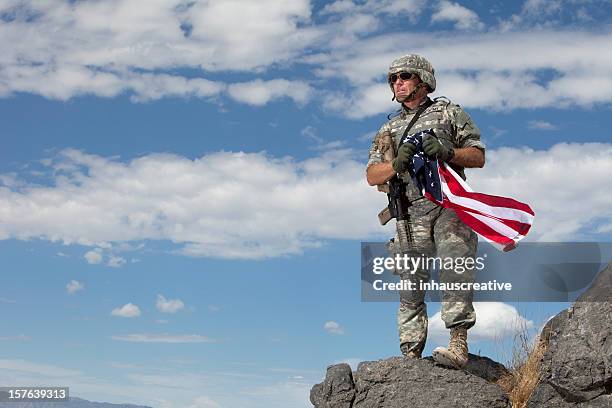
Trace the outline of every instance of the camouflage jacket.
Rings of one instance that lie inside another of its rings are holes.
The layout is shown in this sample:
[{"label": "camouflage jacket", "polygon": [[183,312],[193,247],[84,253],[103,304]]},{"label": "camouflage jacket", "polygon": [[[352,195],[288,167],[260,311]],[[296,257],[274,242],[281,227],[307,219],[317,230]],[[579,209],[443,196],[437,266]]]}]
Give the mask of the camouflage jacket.
[{"label": "camouflage jacket", "polygon": [[[424,130],[432,129],[441,142],[455,148],[476,147],[484,151],[485,147],[480,140],[480,131],[466,112],[458,105],[451,102],[444,97],[434,99],[433,103],[424,111],[407,134],[412,135]],[[393,117],[380,128],[373,140],[369,152],[367,167],[384,161],[379,144],[379,136],[389,131],[395,144],[396,151],[404,131],[418,109],[410,109],[403,107],[401,111]],[[452,165],[453,169],[465,179],[463,167]],[[408,173],[402,175],[402,179],[408,184],[413,184]],[[419,193],[414,189],[412,196]]]}]

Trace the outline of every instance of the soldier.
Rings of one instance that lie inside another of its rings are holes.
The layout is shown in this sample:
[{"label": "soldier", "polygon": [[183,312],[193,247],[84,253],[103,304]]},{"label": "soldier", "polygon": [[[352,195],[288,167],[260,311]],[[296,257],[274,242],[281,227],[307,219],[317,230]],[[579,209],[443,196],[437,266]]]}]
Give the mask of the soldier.
[{"label": "soldier", "polygon": [[[370,150],[366,173],[368,183],[373,186],[382,185],[397,174],[406,185],[406,194],[412,203],[410,209],[410,254],[443,258],[476,257],[477,235],[459,219],[453,210],[441,207],[423,198],[414,185],[407,171],[416,149],[413,144],[405,143],[398,149],[399,142],[408,125],[417,114],[417,118],[407,134],[411,135],[432,128],[436,136],[428,135],[424,136],[422,146],[425,153],[449,164],[465,180],[464,168],[483,167],[485,162],[484,145],[480,140],[480,132],[467,113],[459,106],[444,98],[429,99],[428,94],[437,89],[433,66],[422,56],[411,54],[393,60],[388,72],[388,82],[395,100],[402,105],[400,112],[381,127],[374,139]],[[435,360],[448,367],[463,368],[468,360],[467,330],[475,324],[476,318],[472,303],[473,291],[446,291],[442,292],[441,316],[446,328],[450,329],[450,340],[448,348],[438,347],[432,353]],[[428,268],[421,268],[411,273],[399,270],[401,278],[415,282],[417,290],[401,292],[398,319],[400,350],[406,358],[420,358],[426,342],[428,320],[424,291],[418,289],[419,281],[427,282],[430,276]],[[474,268],[461,274],[443,267],[440,271],[440,282],[473,282],[475,278]],[[390,134],[395,146],[396,158],[385,162],[383,136]],[[397,237],[388,244],[392,255],[400,253]]]}]

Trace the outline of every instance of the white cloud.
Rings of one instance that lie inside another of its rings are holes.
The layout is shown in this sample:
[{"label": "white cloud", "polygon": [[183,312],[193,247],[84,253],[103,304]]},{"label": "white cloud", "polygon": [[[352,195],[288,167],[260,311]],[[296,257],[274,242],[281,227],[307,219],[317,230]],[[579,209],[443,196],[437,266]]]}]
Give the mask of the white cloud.
[{"label": "white cloud", "polygon": [[[516,308],[508,304],[500,302],[474,302],[474,308],[477,316],[476,323],[468,332],[468,341],[500,341],[507,337],[516,335],[519,330],[533,328],[534,323],[520,315]],[[438,312],[429,319],[428,338],[432,341],[440,345],[444,345],[448,343],[449,337],[449,332],[441,318],[440,312]]]},{"label": "white cloud", "polygon": [[118,256],[111,256],[109,259],[107,264],[108,266],[117,268],[122,266],[126,264],[127,262],[125,258]]},{"label": "white cloud", "polygon": [[18,181],[15,173],[6,173],[4,174],[0,174],[0,183],[6,186],[11,187],[16,187],[18,183]]},{"label": "white cloud", "polygon": [[107,364],[111,367],[120,369],[124,370],[127,369],[137,368],[137,366],[133,364],[129,363],[116,362],[112,361]]},{"label": "white cloud", "polygon": [[[82,372],[54,365],[43,364],[21,360],[6,360],[0,360],[0,381],[3,385],[18,386],[34,386],[42,384],[50,386],[63,386],[70,384],[71,389],[78,389],[80,397],[92,400],[101,400],[117,404],[129,403],[134,404],[168,408],[180,408],[188,406],[198,396],[202,395],[206,391],[201,384],[209,384],[213,379],[209,376],[179,372],[168,373],[167,367],[152,369],[165,372],[168,379],[167,384],[174,378],[174,387],[151,387],[151,383],[155,381],[152,374],[144,375],[139,379],[137,375],[129,374],[124,376],[118,375],[111,380],[101,377],[91,376],[89,372]],[[128,365],[111,365],[125,370]],[[161,375],[157,375],[161,378],[157,383],[162,383]],[[162,405],[164,399],[170,400]]]},{"label": "white cloud", "polygon": [[165,97],[188,97],[207,98],[215,96],[225,89],[225,85],[220,83],[211,81],[201,78],[187,78],[164,74],[135,74],[131,73],[124,78],[118,79],[125,83],[124,90],[133,92],[132,101],[145,102],[156,100]]},{"label": "white cloud", "polygon": [[523,4],[519,13],[513,15],[506,19],[501,19],[500,26],[500,30],[517,30],[536,27],[537,28],[563,26],[579,26],[583,27],[587,24],[600,23],[609,20],[607,12],[609,7],[609,1],[605,0],[592,0],[588,1],[578,0],[527,0]]},{"label": "white cloud", "polygon": [[112,310],[111,315],[120,317],[129,318],[137,317],[141,315],[141,312],[138,306],[131,303],[128,303],[119,308],[116,308]]},{"label": "white cloud", "polygon": [[199,374],[187,373],[181,374],[175,373],[171,375],[165,374],[158,374],[148,373],[144,374],[132,373],[126,376],[131,380],[143,385],[167,388],[178,388],[184,390],[193,389],[198,387],[202,387],[203,384],[212,382],[210,376]]},{"label": "white cloud", "polygon": [[91,250],[85,253],[84,257],[89,264],[98,264],[102,262],[102,255],[101,250],[97,249],[93,250]]},{"label": "white cloud", "polygon": [[[146,240],[168,240],[177,244],[181,253],[194,256],[208,256],[249,259],[301,253],[304,249],[319,246],[323,239],[365,237],[378,230],[374,209],[384,205],[387,199],[366,184],[363,163],[353,159],[353,153],[347,150],[333,151],[299,162],[287,158],[277,159],[261,153],[215,153],[193,160],[169,154],[151,154],[126,163],[67,149],[49,171],[55,171],[55,185],[18,190],[0,188],[0,217],[13,222],[0,224],[0,238],[15,238],[42,237],[52,241],[93,246],[105,244]],[[348,207],[337,197],[348,197],[361,205]],[[101,252],[94,251],[89,257],[101,262]],[[225,180],[222,189],[215,180]]]},{"label": "white cloud", "polygon": [[344,330],[337,322],[333,321],[328,321],[324,323],[324,328],[328,333],[336,335],[342,335],[344,334]]},{"label": "white cloud", "polygon": [[371,15],[365,14],[356,14],[342,19],[341,30],[348,34],[352,35],[355,34],[365,34],[374,31],[376,31],[379,26],[379,20],[375,17]]},{"label": "white cloud", "polygon": [[[537,15],[549,20],[569,13],[575,21],[586,21],[608,5],[604,2],[590,2],[588,6],[571,1],[527,1],[520,13],[501,23],[499,31],[462,33],[430,30],[426,33],[409,30],[380,34],[384,19],[400,15],[413,24],[427,6],[423,0],[334,1],[322,8],[317,19],[312,18],[312,4],[307,0],[233,0],[220,2],[150,1],[145,9],[128,0],[110,0],[94,2],[73,2],[51,0],[44,2],[29,1],[5,3],[0,7],[5,19],[0,27],[0,47],[5,51],[0,58],[0,96],[8,96],[18,92],[28,92],[59,100],[90,94],[102,97],[113,97],[126,93],[137,103],[167,97],[217,99],[225,95],[239,102],[259,106],[281,98],[288,98],[300,105],[318,97],[325,107],[354,119],[386,112],[392,107],[382,79],[389,63],[410,43],[412,51],[430,57],[439,75],[439,93],[450,96],[464,106],[492,110],[524,108],[586,106],[612,102],[612,59],[601,54],[601,50],[612,48],[612,39],[606,28],[589,31],[551,23],[532,24]],[[430,17],[433,22],[450,21],[457,29],[484,28],[477,14],[453,1],[441,0]],[[262,73],[273,68],[282,76],[290,69],[295,78],[262,80],[230,84],[208,79],[212,72],[237,72]],[[323,81],[313,81],[306,71],[293,69],[296,64],[303,64]],[[182,69],[198,70],[196,76],[178,74]],[[1,175],[0,179],[11,184],[10,175]],[[240,30],[227,28],[240,21]]]},{"label": "white cloud", "polygon": [[187,407],[189,408],[220,408],[221,406],[216,402],[209,397],[205,396],[200,396],[196,398],[195,398],[192,403]]},{"label": "white cloud", "polygon": [[309,125],[307,126],[300,131],[301,135],[305,136],[318,144],[321,144],[325,141],[319,136],[318,136],[315,128]]},{"label": "white cloud", "polygon": [[319,12],[323,15],[328,14],[334,14],[339,13],[343,14],[347,13],[352,12],[358,9],[358,6],[351,0],[337,0],[332,3],[326,4],[324,8]]},{"label": "white cloud", "polygon": [[148,334],[137,334],[119,335],[111,336],[112,339],[120,341],[131,342],[156,343],[170,343],[174,344],[187,343],[213,343],[218,341],[205,336],[192,334],[193,335],[174,335],[163,333],[165,334]]},{"label": "white cloud", "polygon": [[71,280],[66,286],[67,292],[71,295],[85,288],[85,285],[75,280]]},{"label": "white cloud", "polygon": [[528,122],[528,126],[530,129],[541,130],[557,130],[557,127],[549,122],[545,121],[535,120]]},{"label": "white cloud", "polygon": [[156,306],[159,311],[163,313],[167,313],[172,314],[184,308],[184,303],[179,299],[166,299],[163,295],[159,294],[157,296]]},{"label": "white cloud", "polygon": [[78,390],[79,397],[94,401],[104,401],[115,404],[127,404],[144,405],[162,408],[184,408],[194,405],[198,408],[213,408],[217,404],[223,407],[265,408],[270,407],[297,408],[308,404],[308,393],[312,384],[304,380],[295,380],[277,383],[276,376],[262,375],[246,372],[242,369],[231,371],[213,371],[204,364],[191,367],[184,364],[177,365],[165,358],[149,360],[145,367],[121,363],[110,364],[114,369],[114,375],[98,377],[94,368],[88,366],[86,371],[78,371],[55,365],[41,364],[32,361],[0,359],[0,383],[9,386],[34,386],[42,384],[53,386],[64,386],[69,383],[72,390]]},{"label": "white cloud", "polygon": [[311,88],[306,82],[298,80],[274,79],[275,80],[263,81],[258,79],[250,82],[232,84],[228,86],[228,92],[230,97],[239,102],[257,106],[261,106],[266,104],[272,100],[287,97],[299,104],[304,104],[309,100],[313,92]]},{"label": "white cloud", "polygon": [[432,15],[431,20],[433,22],[444,22],[446,21],[455,23],[455,28],[462,30],[480,30],[484,28],[484,24],[480,20],[477,14],[473,11],[459,4],[444,0],[439,2],[436,12]]},{"label": "white cloud", "polygon": [[609,224],[605,224],[598,226],[596,232],[601,233],[605,233],[612,232],[612,223],[607,223]]},{"label": "white cloud", "polygon": [[259,401],[267,401],[260,407],[282,407],[301,408],[309,405],[309,394],[312,384],[302,381],[287,381],[269,385],[258,385],[241,388],[240,392],[247,397]]},{"label": "white cloud", "polygon": [[323,104],[324,108],[334,111],[340,112],[346,116],[355,119],[372,116],[384,112],[391,112],[397,109],[399,105],[391,100],[393,95],[388,85],[386,84],[375,84],[364,86],[354,91],[354,94],[331,93],[327,93],[324,98]]},{"label": "white cloud", "polygon": [[30,341],[31,339],[32,338],[23,334],[19,334],[21,335],[9,336],[0,336],[0,341]]},{"label": "white cloud", "polygon": [[[104,250],[107,250],[107,266],[117,268],[121,267],[127,263],[126,259],[120,256],[115,255],[110,252],[112,246],[105,242],[100,242],[97,244],[101,247],[96,248],[85,253],[84,257],[89,264],[99,264],[103,262],[104,256]],[[117,247],[127,247],[122,249],[131,251],[143,248],[140,246],[135,246],[133,248],[127,243],[122,242],[117,245]],[[69,165],[72,169],[76,169]]]},{"label": "white cloud", "polygon": [[315,128],[309,125],[302,129],[300,133],[312,141],[314,145],[311,149],[315,150],[324,151],[338,150],[345,147],[345,141],[343,140],[326,141],[323,137],[319,136]]},{"label": "white cloud", "polygon": [[381,15],[385,14],[392,15],[405,14],[414,22],[422,10],[425,4],[424,0],[372,0],[360,1],[356,3],[351,0],[337,0],[332,3],[326,4],[320,13],[323,15],[332,14],[348,15],[362,13],[377,15]]},{"label": "white cloud", "polygon": [[527,0],[523,5],[522,10],[524,13],[533,14],[551,14],[560,10],[562,6],[562,0]]},{"label": "white cloud", "polygon": [[[89,261],[102,261],[100,246],[112,247],[116,243],[149,240],[170,240],[178,246],[178,252],[186,255],[243,259],[259,259],[300,253],[331,239],[377,239],[388,233],[377,222],[376,215],[386,203],[386,197],[365,183],[363,157],[356,158],[350,150],[331,151],[302,161],[274,158],[261,153],[213,153],[195,160],[169,154],[153,154],[123,162],[68,149],[62,153],[49,170],[55,172],[55,184],[48,187],[35,186],[25,189],[0,188],[0,218],[8,220],[0,225],[0,239],[38,237],[51,241],[91,246],[97,249],[88,252]],[[594,223],[610,224],[612,192],[600,187],[607,184],[607,174],[612,173],[612,145],[595,143],[577,144],[562,143],[545,150],[522,148],[504,148],[487,151],[487,163],[484,169],[467,170],[468,182],[475,191],[511,197],[530,204],[537,214],[529,239],[556,241],[581,238],[597,239],[596,230],[589,227]],[[357,205],[347,207],[338,197],[350,197]],[[214,180],[226,180],[222,189]],[[581,154],[581,160],[575,160],[576,154]]]},{"label": "white cloud", "polygon": [[5,82],[0,85],[0,96],[8,96],[16,92],[28,92],[42,95],[50,99],[67,100],[76,96],[91,94],[101,97],[114,97],[126,92],[131,94],[131,99],[135,102],[145,102],[159,99],[163,97],[196,97],[203,98],[212,97],[218,94],[224,89],[224,85],[200,78],[192,79],[164,74],[140,73],[125,71],[101,71],[88,67],[67,65],[50,67],[42,66],[30,66],[16,65],[0,70],[0,78],[4,77]]},{"label": "white cloud", "polygon": [[[102,97],[114,97],[124,92],[131,93],[133,101],[148,101],[166,97],[214,97],[225,89],[225,84],[206,79],[172,75],[165,72],[178,67],[201,69],[208,71],[251,71],[291,60],[323,34],[321,29],[310,26],[310,6],[308,0],[278,1],[274,0],[207,2],[186,3],[182,0],[148,1],[146,10],[127,0],[70,3],[60,0],[50,0],[42,3],[33,1],[0,5],[0,10],[7,18],[0,27],[0,47],[7,50],[0,59],[0,96],[29,91],[53,99],[65,100],[79,95],[92,94]],[[237,18],[240,22],[240,29],[228,29]]]},{"label": "white cloud", "polygon": [[[246,71],[288,59],[317,37],[316,30],[298,25],[309,22],[310,16],[309,2],[305,0],[279,1],[274,0],[207,2],[196,2],[191,5],[179,0],[149,2],[146,11],[129,0],[116,0],[88,3],[69,4],[59,0],[52,0],[42,3],[25,1],[21,9],[37,15],[36,19],[19,18],[3,26],[7,41],[21,37],[24,41],[15,42],[8,59],[20,54],[28,61],[35,58],[41,62],[64,61],[77,65],[136,67],[147,69],[185,65],[195,67],[201,66],[208,70],[228,69]],[[186,36],[181,27],[191,26],[191,34]],[[231,29],[230,24],[240,22],[240,30]]]},{"label": "white cloud", "polygon": [[601,56],[600,50],[612,48],[612,37],[607,33],[565,30],[542,29],[536,31],[528,30],[504,33],[489,32],[485,33],[432,32],[426,35],[418,33],[402,34],[386,34],[369,37],[312,61],[316,74],[322,78],[338,78],[337,73],[342,72],[341,78],[348,82],[349,89],[342,92],[322,91],[324,107],[352,118],[361,118],[389,112],[400,105],[390,103],[391,94],[383,78],[391,61],[401,55],[399,51],[405,43],[422,44],[410,50],[428,58],[436,69],[437,83],[437,95],[445,95],[465,107],[487,110],[505,110],[528,108],[589,106],[612,102],[612,59]]},{"label": "white cloud", "polygon": [[[593,223],[607,222],[612,219],[612,210],[609,204],[612,200],[612,191],[601,187],[609,184],[608,176],[612,171],[612,145],[597,143],[560,143],[547,150],[535,150],[528,148],[503,148],[487,152],[487,163],[484,169],[468,172],[468,183],[476,191],[511,197],[527,203],[533,208],[536,214],[534,225],[528,237],[533,240],[556,242],[574,239],[596,239],[595,231],[591,227]],[[582,159],[576,160],[578,154]]]},{"label": "white cloud", "polygon": [[67,377],[77,376],[82,374],[78,371],[52,365],[34,363],[19,359],[0,359],[0,370],[15,371],[21,373],[35,374],[50,378]]},{"label": "white cloud", "polygon": [[[310,5],[308,0],[263,0],[251,1],[231,0],[222,2],[196,3],[189,11],[189,20],[193,25],[192,41],[188,49],[199,54],[202,58],[200,62],[207,70],[228,69],[246,71],[280,61],[285,61],[294,56],[304,47],[314,41],[319,34],[317,30],[307,27],[299,28],[298,24],[310,21]],[[228,29],[228,23],[240,24],[240,29]],[[196,47],[203,49],[196,52]]]}]

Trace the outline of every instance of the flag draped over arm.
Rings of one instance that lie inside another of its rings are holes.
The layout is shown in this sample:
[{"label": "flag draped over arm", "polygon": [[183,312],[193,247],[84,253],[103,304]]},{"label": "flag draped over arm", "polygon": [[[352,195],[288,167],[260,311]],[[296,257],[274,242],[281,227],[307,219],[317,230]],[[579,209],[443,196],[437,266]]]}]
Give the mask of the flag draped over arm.
[{"label": "flag draped over arm", "polygon": [[413,158],[412,165],[409,170],[415,184],[425,197],[431,201],[443,207],[452,209],[467,226],[497,247],[505,251],[513,249],[520,240],[526,236],[533,222],[535,214],[529,205],[511,198],[474,192],[464,180],[448,165],[426,155],[422,149],[422,138],[427,134],[435,135],[430,129],[411,136],[404,137],[400,143],[411,143],[417,146],[417,151]]}]

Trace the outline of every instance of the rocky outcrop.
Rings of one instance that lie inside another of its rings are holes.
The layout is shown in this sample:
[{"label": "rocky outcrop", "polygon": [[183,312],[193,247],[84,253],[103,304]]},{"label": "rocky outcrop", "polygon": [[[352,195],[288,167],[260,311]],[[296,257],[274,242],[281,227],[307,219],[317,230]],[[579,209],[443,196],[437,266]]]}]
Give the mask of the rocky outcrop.
[{"label": "rocky outcrop", "polygon": [[311,391],[310,399],[315,408],[408,408],[412,407],[427,408],[456,408],[460,407],[481,408],[510,408],[508,398],[498,386],[484,379],[496,379],[506,373],[505,367],[489,359],[471,355],[467,370],[453,370],[436,365],[431,358],[417,360],[398,357],[376,361],[360,363],[356,372],[352,373],[350,367],[346,364],[330,366],[324,382],[313,387]]},{"label": "rocky outcrop", "polygon": [[541,339],[549,344],[542,360],[540,381],[529,401],[528,408],[558,407],[563,408],[601,407],[612,408],[612,301],[612,263],[597,276],[589,289],[579,297],[572,307],[562,312],[549,321],[542,332]]},{"label": "rocky outcrop", "polygon": [[[329,367],[324,382],[313,387],[311,391],[310,400],[316,408],[400,408],[511,407],[508,398],[495,382],[508,373],[502,365],[489,359],[471,355],[466,370],[451,370],[437,365],[429,358],[418,360],[396,357],[384,360],[361,363],[355,373],[346,364]],[[542,358],[539,381],[527,404],[527,408],[612,408],[612,262],[607,268],[600,272],[587,291],[580,296],[572,307],[561,312],[546,324],[539,339],[546,350]]]},{"label": "rocky outcrop", "polygon": [[325,379],[323,383],[317,384],[311,389],[310,399],[314,406],[318,408],[351,408],[356,393],[351,367],[347,364],[339,364],[328,367]]}]

